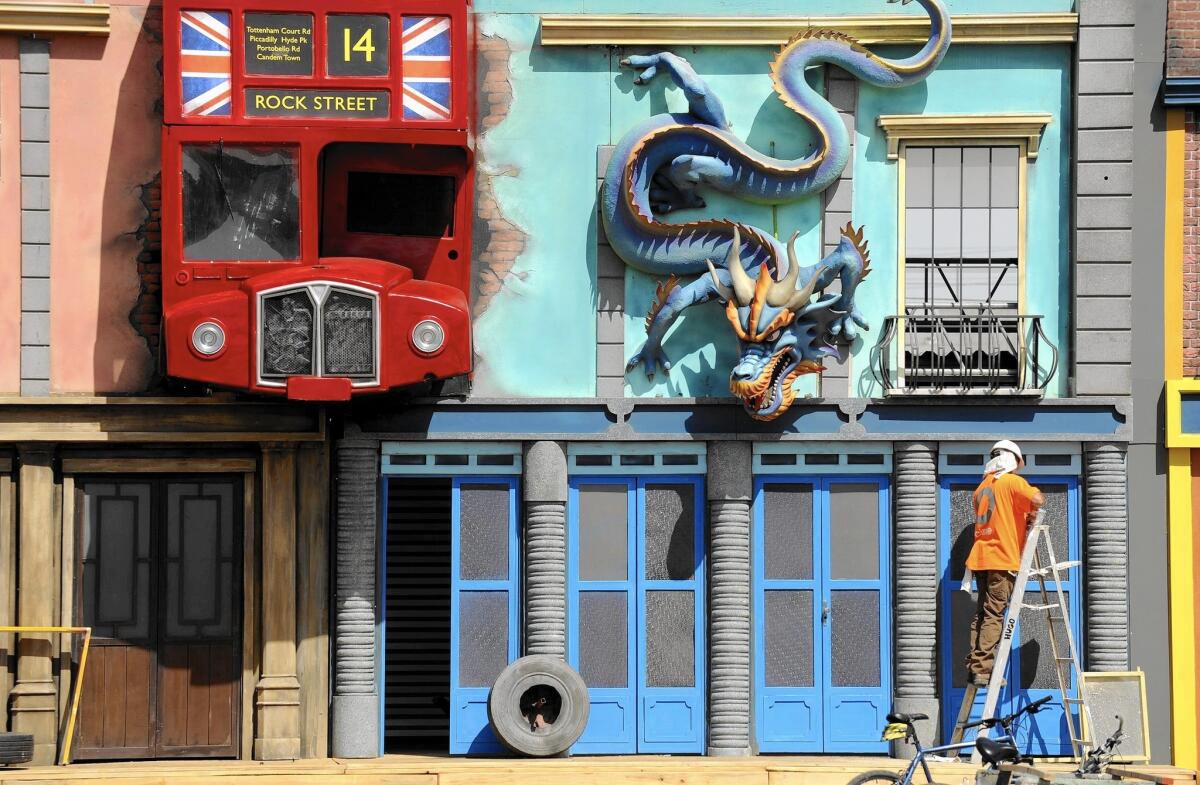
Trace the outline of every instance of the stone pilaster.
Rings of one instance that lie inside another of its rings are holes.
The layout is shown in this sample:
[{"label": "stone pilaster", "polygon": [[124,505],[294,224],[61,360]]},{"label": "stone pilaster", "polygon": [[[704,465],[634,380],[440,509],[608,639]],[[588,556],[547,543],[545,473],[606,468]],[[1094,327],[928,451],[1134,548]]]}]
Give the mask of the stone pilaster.
[{"label": "stone pilaster", "polygon": [[348,758],[371,758],[380,756],[379,741],[380,698],[377,687],[376,647],[376,574],[378,515],[379,442],[371,439],[343,438],[335,446],[336,473],[335,574],[332,722],[332,756]]},{"label": "stone pilaster", "polygon": [[253,758],[259,760],[287,760],[300,758],[300,685],[297,673],[296,616],[296,449],[293,444],[263,445],[262,529],[262,633],[261,674],[255,693],[256,720]]},{"label": "stone pilaster", "polygon": [[708,443],[707,473],[709,563],[708,590],[709,604],[708,647],[709,691],[708,754],[715,756],[738,756],[751,754],[751,550],[752,447],[750,442],[727,441]]},{"label": "stone pilaster", "polygon": [[[928,714],[930,719],[917,724],[922,739],[936,739],[940,726],[937,687],[937,589],[939,574],[937,531],[938,510],[937,447],[935,443],[896,443],[894,449],[895,497],[895,604],[894,660],[895,668],[894,709],[899,712]],[[893,754],[912,757],[908,745],[893,745]]]},{"label": "stone pilaster", "polygon": [[1085,534],[1084,574],[1086,583],[1085,606],[1085,669],[1100,671],[1126,671],[1129,665],[1128,530],[1126,448],[1123,444],[1088,444],[1085,449],[1084,506]]},{"label": "stone pilaster", "polygon": [[[18,447],[20,461],[19,482],[18,623],[23,626],[53,626],[59,623],[57,617],[58,578],[55,553],[61,524],[54,473],[54,446],[32,444]],[[58,733],[57,700],[52,664],[57,648],[53,634],[21,634],[18,644],[17,675],[16,684],[11,693],[11,731],[34,735],[34,765],[52,765],[55,759]]]},{"label": "stone pilaster", "polygon": [[524,562],[525,566],[525,654],[542,654],[565,658],[567,629],[566,614],[566,528],[567,462],[563,444],[550,441],[540,441],[527,444],[523,460],[525,508]]}]

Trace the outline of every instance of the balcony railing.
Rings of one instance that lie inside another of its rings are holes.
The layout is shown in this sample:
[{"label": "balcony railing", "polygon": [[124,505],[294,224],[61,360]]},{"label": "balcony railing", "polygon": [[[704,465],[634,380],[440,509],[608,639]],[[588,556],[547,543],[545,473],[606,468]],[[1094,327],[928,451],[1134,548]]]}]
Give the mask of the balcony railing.
[{"label": "balcony railing", "polygon": [[1058,349],[1044,333],[1042,316],[1000,312],[984,306],[948,309],[924,308],[888,317],[878,343],[872,350],[872,370],[877,381],[888,395],[907,394],[959,395],[982,394],[1041,395],[1054,376],[1058,363]]}]

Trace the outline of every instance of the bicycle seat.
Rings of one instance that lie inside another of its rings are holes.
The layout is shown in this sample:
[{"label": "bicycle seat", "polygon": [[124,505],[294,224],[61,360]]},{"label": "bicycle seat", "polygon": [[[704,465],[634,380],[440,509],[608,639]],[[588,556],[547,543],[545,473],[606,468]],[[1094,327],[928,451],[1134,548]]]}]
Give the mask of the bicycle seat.
[{"label": "bicycle seat", "polygon": [[1008,739],[997,740],[986,737],[981,737],[976,740],[975,744],[984,762],[992,767],[1002,763],[1014,762],[1021,758],[1021,754],[1015,745]]},{"label": "bicycle seat", "polygon": [[928,715],[921,713],[908,714],[900,713],[893,713],[888,715],[886,719],[890,723],[898,723],[909,724],[916,721],[928,719]]}]

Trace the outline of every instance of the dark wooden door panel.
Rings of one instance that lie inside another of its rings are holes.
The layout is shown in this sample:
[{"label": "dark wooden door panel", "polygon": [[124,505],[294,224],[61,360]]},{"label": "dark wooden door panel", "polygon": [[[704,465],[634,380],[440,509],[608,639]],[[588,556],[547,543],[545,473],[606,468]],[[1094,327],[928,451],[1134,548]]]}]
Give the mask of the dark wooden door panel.
[{"label": "dark wooden door panel", "polygon": [[154,653],[144,648],[122,645],[97,645],[91,651],[80,703],[77,734],[74,747],[76,759],[147,758],[152,756],[154,748],[152,701],[154,686]]},{"label": "dark wooden door panel", "polygon": [[166,756],[228,756],[236,754],[236,735],[238,712],[239,675],[238,658],[232,644],[171,644],[163,647],[160,670],[161,682],[159,754]]},{"label": "dark wooden door panel", "polygon": [[77,506],[81,541],[77,605],[83,623],[94,627],[96,638],[82,693],[76,758],[93,760],[159,757],[233,757],[238,754],[240,693],[240,483],[235,480],[207,478],[203,481],[155,480],[80,482]]}]

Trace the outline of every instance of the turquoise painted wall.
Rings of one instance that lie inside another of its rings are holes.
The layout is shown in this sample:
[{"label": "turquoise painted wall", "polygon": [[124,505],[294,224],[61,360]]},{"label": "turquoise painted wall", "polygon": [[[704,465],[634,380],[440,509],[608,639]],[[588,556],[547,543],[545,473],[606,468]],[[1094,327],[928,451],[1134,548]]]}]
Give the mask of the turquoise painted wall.
[{"label": "turquoise painted wall", "polygon": [[[478,357],[474,395],[590,397],[595,393],[596,232],[596,147],[614,143],[637,121],[656,113],[686,109],[682,94],[664,79],[640,88],[616,64],[627,52],[596,47],[541,47],[537,44],[538,12],[621,13],[647,9],[614,0],[478,0],[478,33],[503,38],[513,51],[510,61],[513,102],[506,120],[481,137],[478,154],[483,173],[490,174],[500,210],[529,237],[502,289],[474,324]],[[1029,271],[1046,275],[1026,290],[1030,309],[1050,316],[1060,346],[1066,346],[1066,143],[1060,129],[1068,126],[1070,52],[1066,46],[956,47],[927,84],[901,91],[861,90],[855,172],[855,223],[867,224],[876,271],[860,290],[872,330],[855,350],[853,390],[872,394],[866,359],[887,314],[895,312],[895,164],[888,162],[874,119],[878,114],[921,112],[1046,111],[1055,114],[1038,162],[1030,167]],[[682,51],[722,97],[736,132],[757,149],[789,158],[806,152],[811,142],[803,123],[775,97],[766,71],[775,47],[703,47]],[[627,377],[627,396],[726,395],[736,343],[719,305],[709,304],[687,311],[663,342],[675,369],[650,384],[639,370]],[[707,213],[749,222],[785,238],[800,229],[797,251],[806,265],[819,257],[819,197],[776,208],[751,205],[712,195]],[[851,13],[871,12],[883,4],[867,0],[820,0],[804,3],[769,0],[719,0],[715,2],[655,2],[653,13]],[[634,271],[626,271],[626,357],[644,341],[643,319],[654,294],[654,280]],[[1070,2],[1039,0],[950,0],[952,12],[1069,10]],[[813,380],[800,380],[799,395],[816,391]],[[996,62],[1012,62],[1012,68],[996,69]]]}]

